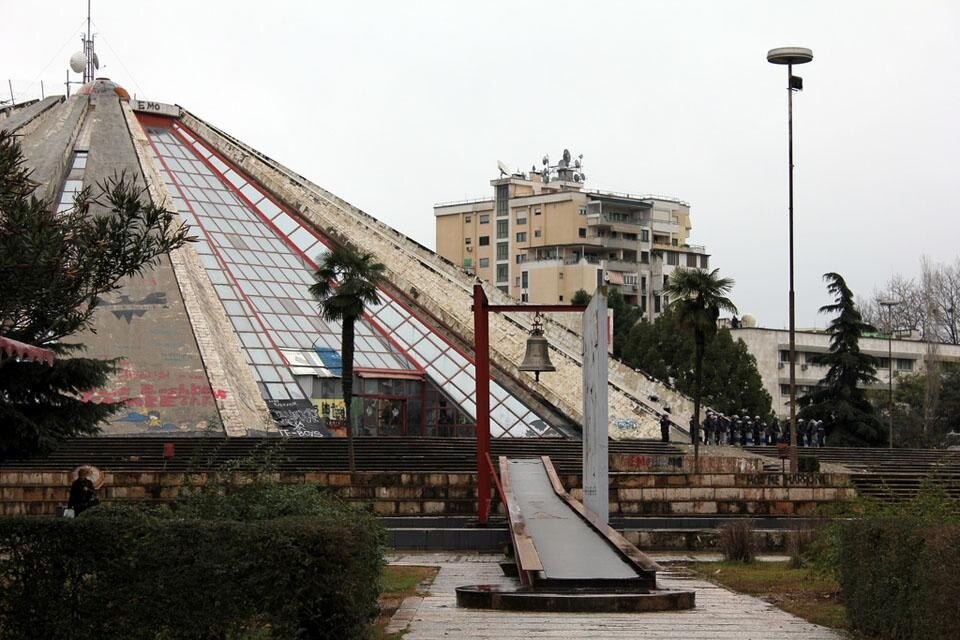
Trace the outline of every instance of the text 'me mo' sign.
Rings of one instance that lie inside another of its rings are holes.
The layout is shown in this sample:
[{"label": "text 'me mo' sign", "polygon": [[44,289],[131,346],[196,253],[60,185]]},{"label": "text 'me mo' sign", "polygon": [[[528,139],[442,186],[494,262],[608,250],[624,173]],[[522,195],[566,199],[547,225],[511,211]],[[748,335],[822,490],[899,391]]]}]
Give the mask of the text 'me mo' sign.
[{"label": "text 'me mo' sign", "polygon": [[131,101],[131,105],[134,111],[177,118],[181,117],[181,110],[179,106],[170,104],[153,101],[136,99]]}]

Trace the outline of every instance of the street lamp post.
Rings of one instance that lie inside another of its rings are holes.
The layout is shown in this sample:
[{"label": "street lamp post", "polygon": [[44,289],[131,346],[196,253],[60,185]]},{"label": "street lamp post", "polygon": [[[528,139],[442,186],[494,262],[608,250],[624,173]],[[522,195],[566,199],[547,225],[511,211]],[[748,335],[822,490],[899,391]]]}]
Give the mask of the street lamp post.
[{"label": "street lamp post", "polygon": [[794,278],[794,240],[793,147],[792,96],[794,90],[802,90],[802,80],[792,74],[792,66],[810,62],[813,58],[812,51],[806,48],[796,47],[784,47],[768,50],[767,59],[771,64],[786,65],[788,73],[788,175],[789,207],[789,366],[790,388],[790,464],[792,473],[797,473],[798,467],[796,410],[796,384],[795,363],[796,359],[795,338],[795,301]]},{"label": "street lamp post", "polygon": [[901,302],[890,300],[879,301],[880,305],[887,308],[888,357],[888,407],[889,429],[889,437],[888,448],[893,448],[893,381],[892,338],[893,331],[892,324],[892,308],[899,305]]}]

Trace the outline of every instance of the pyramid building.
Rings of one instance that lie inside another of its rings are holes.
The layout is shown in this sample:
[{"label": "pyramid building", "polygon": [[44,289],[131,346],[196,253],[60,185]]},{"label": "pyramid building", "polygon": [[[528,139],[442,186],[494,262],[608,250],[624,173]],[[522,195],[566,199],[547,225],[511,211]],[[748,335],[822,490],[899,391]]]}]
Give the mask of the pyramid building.
[{"label": "pyramid building", "polygon": [[[101,77],[70,97],[56,96],[0,110],[0,127],[17,133],[41,195],[58,208],[70,207],[75,192],[122,172],[146,186],[144,197],[178,214],[198,240],[168,254],[145,276],[131,279],[102,300],[95,318],[96,331],[82,338],[93,356],[123,359],[111,385],[87,395],[87,402],[126,400],[126,407],[103,426],[105,435],[279,435],[315,437],[342,434],[345,419],[340,389],[340,325],[323,319],[308,291],[319,263],[330,248],[343,243],[372,254],[387,267],[380,304],[369,308],[356,329],[354,404],[357,435],[473,436],[476,416],[473,346],[472,275],[178,105],[130,99],[125,89]],[[520,370],[532,314],[491,314],[491,432],[494,437],[578,437],[582,416],[580,331],[576,314],[555,314],[545,327],[555,372],[535,377]],[[658,415],[669,406],[674,423],[685,426],[693,407],[688,399],[662,384],[611,359],[609,375],[610,433],[613,438],[658,437]],[[491,286],[486,291],[492,305],[513,302]]]}]

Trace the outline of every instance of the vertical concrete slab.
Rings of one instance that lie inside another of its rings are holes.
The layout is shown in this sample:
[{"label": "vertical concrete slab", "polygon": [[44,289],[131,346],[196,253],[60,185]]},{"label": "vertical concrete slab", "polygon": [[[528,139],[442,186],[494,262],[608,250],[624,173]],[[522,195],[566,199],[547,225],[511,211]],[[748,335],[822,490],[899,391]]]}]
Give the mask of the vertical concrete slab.
[{"label": "vertical concrete slab", "polygon": [[594,294],[583,316],[582,333],[583,357],[582,361],[583,383],[583,505],[598,516],[604,523],[608,522],[608,350],[606,287],[600,287]]},{"label": "vertical concrete slab", "polygon": [[0,130],[7,130],[12,132],[16,132],[40,116],[44,113],[64,100],[64,96],[51,96],[24,107],[16,109],[4,114],[0,119]]},{"label": "vertical concrete slab", "polygon": [[81,126],[88,106],[88,98],[84,96],[76,96],[53,107],[43,118],[42,126],[27,126],[22,129],[21,145],[26,164],[32,169],[31,178],[41,185],[34,194],[39,198],[50,201],[59,194],[68,163],[72,155],[74,142]]},{"label": "vertical concrete slab", "polygon": [[[179,286],[209,380],[212,388],[228,390],[225,395],[216,399],[225,432],[230,436],[244,436],[251,430],[273,432],[277,430],[244,357],[244,351],[196,251],[189,244],[170,254],[170,262]],[[152,155],[146,134],[129,105],[122,105],[135,150],[140,160],[151,198],[169,210],[176,210]]]},{"label": "vertical concrete slab", "polygon": [[[169,257],[164,255],[153,269],[122,281],[120,289],[102,297],[94,319],[96,332],[81,337],[91,356],[105,358],[121,358],[120,369],[105,389],[86,394],[86,401],[98,402],[127,400],[127,406],[111,418],[102,429],[107,435],[174,435],[213,431],[219,433],[223,429],[217,401],[230,395],[231,389],[211,387]],[[117,95],[111,94],[92,95],[88,126],[90,138],[84,185],[93,187],[123,173],[143,187],[145,182],[124,113]],[[90,208],[96,214],[109,214],[107,207],[97,205]],[[144,193],[142,199],[148,203],[150,194]]]}]

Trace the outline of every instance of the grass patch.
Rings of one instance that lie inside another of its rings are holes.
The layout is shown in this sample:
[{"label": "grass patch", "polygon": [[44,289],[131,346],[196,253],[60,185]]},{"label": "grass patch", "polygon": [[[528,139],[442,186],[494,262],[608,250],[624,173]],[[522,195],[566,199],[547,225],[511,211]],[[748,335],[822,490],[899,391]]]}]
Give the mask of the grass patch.
[{"label": "grass patch", "polygon": [[836,629],[845,630],[849,628],[838,582],[834,577],[813,572],[805,568],[790,568],[786,562],[758,562],[747,564],[736,562],[694,563],[687,565],[698,574],[713,582],[738,592],[756,596],[812,623]]},{"label": "grass patch", "polygon": [[399,640],[405,635],[406,631],[396,633],[386,634],[385,630],[392,616],[405,598],[416,595],[421,592],[417,588],[425,581],[432,581],[438,571],[437,567],[388,565],[384,568],[382,578],[382,588],[378,603],[380,611],[376,620],[371,626],[369,640]]},{"label": "grass patch", "polygon": [[384,569],[382,581],[382,587],[381,598],[403,598],[416,593],[416,587],[426,579],[434,577],[438,571],[436,567],[387,565]]}]

